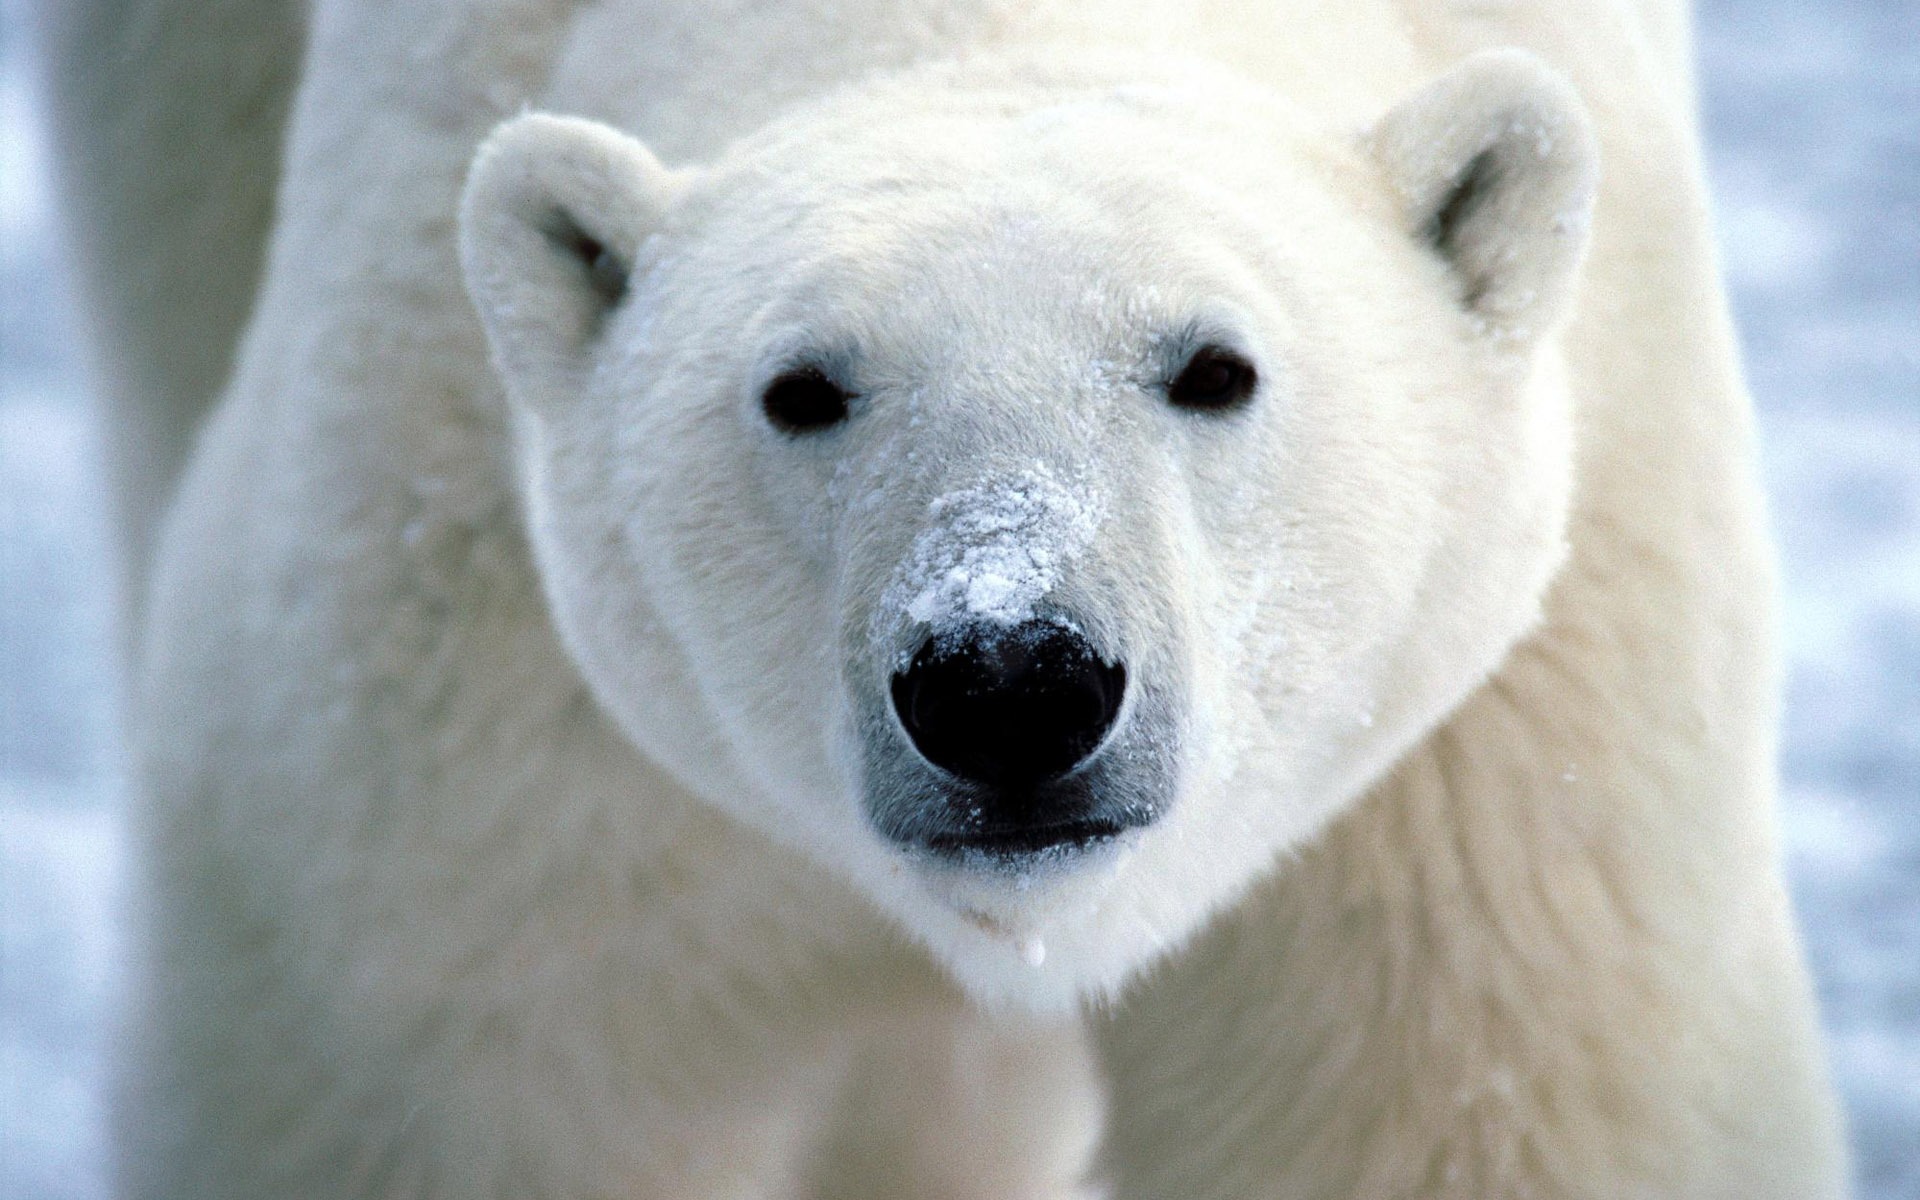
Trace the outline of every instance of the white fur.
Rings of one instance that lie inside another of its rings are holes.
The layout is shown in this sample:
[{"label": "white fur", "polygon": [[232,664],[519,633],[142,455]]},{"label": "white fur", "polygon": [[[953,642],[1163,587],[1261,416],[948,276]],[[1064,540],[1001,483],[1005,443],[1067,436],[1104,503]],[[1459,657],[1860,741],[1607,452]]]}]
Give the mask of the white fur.
[{"label": "white fur", "polygon": [[[1610,1],[1502,5],[919,1],[788,8],[322,0],[312,8],[265,276],[236,370],[169,511],[146,623],[136,705],[148,929],[121,1114],[129,1196],[989,1196],[994,1197],[1837,1196],[1841,1156],[1771,834],[1771,608],[1746,417],[1710,252],[1671,13]],[[996,873],[900,853],[863,813],[871,692],[941,620],[1019,621],[1045,605],[1129,657],[1129,723],[1168,696],[1168,735],[1130,750],[1178,784],[1158,819],[1102,850]],[[1176,412],[1161,390],[1185,345],[1227,340],[1257,362],[1263,385],[1241,413]],[[762,419],[759,389],[797,360],[832,362],[859,397],[843,426],[792,438]]]}]

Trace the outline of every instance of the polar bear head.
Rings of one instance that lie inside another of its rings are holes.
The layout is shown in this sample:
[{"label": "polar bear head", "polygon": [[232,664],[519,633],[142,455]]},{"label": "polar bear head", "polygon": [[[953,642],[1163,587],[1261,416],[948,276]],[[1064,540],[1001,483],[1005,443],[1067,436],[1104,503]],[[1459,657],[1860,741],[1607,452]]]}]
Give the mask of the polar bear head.
[{"label": "polar bear head", "polygon": [[670,171],[633,138],[591,121],[535,114],[509,121],[479,151],[460,214],[462,260],[508,396],[531,537],[556,622],[593,691],[637,745],[701,795],[835,870],[921,938],[977,996],[1046,1005],[1101,992],[1180,939],[1352,799],[1486,677],[1533,620],[1562,552],[1569,486],[1569,398],[1550,336],[1569,303],[1592,201],[1596,154],[1577,100],[1559,79],[1517,51],[1480,55],[1401,101],[1363,133],[1329,129],[1251,86],[1125,65],[930,69],[828,98],[744,140],[714,163]]}]

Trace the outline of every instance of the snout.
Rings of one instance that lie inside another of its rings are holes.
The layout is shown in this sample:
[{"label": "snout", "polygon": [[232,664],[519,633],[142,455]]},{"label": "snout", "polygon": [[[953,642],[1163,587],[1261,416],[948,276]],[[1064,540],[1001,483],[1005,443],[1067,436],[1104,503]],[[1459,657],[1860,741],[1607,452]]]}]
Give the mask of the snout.
[{"label": "snout", "polygon": [[1126,801],[1125,792],[1090,767],[1120,719],[1129,683],[1125,664],[1104,658],[1078,631],[1057,622],[1034,620],[1011,626],[975,626],[930,637],[891,679],[891,699],[899,725],[918,754],[945,776],[948,802],[913,822],[912,842],[941,854],[979,854],[1003,859],[1106,840],[1152,817],[1150,808]]},{"label": "snout", "polygon": [[1083,636],[1060,624],[1031,621],[1011,627],[971,628],[960,635],[929,638],[890,685],[895,711],[914,745],[928,761],[960,779],[991,788],[1019,792],[1068,774],[1096,750],[1119,715],[1127,681],[1123,664],[1105,662]]}]

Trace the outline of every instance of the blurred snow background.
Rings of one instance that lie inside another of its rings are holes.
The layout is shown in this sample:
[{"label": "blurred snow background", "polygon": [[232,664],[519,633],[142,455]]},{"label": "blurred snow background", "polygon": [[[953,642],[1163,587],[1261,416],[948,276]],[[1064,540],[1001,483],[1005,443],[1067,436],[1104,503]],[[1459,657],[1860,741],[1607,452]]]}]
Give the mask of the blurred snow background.
[{"label": "blurred snow background", "polygon": [[[1785,560],[1789,673],[1783,764],[1791,877],[1849,1112],[1863,1199],[1920,1198],[1920,5],[1906,0],[1705,0],[1699,17],[1702,97],[1726,263],[1762,418],[1766,474]],[[15,3],[0,5],[0,1200],[77,1200],[104,1196],[100,1082],[102,1024],[115,958],[110,911],[121,852],[113,735],[108,558],[94,434],[79,375],[71,309],[50,240],[48,178]]]}]

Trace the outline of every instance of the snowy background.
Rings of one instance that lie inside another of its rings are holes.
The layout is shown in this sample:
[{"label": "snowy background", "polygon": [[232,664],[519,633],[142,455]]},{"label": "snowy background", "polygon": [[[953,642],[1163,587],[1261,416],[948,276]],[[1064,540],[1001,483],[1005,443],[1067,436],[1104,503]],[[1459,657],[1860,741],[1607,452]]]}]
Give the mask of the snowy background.
[{"label": "snowy background", "polygon": [[[1791,876],[1850,1118],[1862,1200],[1920,1198],[1920,4],[1910,0],[1706,0],[1700,18],[1702,93],[1726,264],[1762,416],[1766,473],[1785,560],[1789,678],[1783,765]],[[14,0],[0,1],[0,1200],[73,1200],[101,1197],[100,1025],[115,963],[109,911],[121,856],[113,733],[103,506],[90,419],[78,372],[71,309],[50,242],[46,167]]]}]

